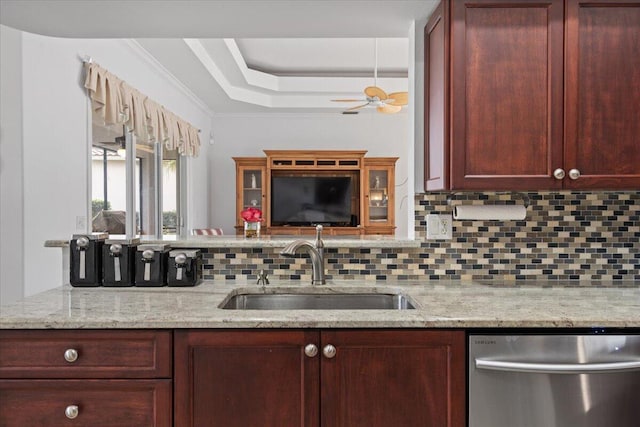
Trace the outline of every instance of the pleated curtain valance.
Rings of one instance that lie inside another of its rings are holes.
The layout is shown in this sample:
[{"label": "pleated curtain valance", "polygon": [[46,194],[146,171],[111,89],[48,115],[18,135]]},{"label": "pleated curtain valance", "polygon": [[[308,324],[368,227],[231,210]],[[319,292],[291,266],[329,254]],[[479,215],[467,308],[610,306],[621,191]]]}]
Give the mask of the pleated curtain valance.
[{"label": "pleated curtain valance", "polygon": [[84,86],[89,92],[94,112],[101,117],[106,125],[125,124],[136,136],[141,141],[151,143],[163,143],[167,150],[177,150],[179,154],[187,156],[198,157],[200,145],[198,129],[183,120],[102,67],[92,62],[84,62],[86,74]]}]

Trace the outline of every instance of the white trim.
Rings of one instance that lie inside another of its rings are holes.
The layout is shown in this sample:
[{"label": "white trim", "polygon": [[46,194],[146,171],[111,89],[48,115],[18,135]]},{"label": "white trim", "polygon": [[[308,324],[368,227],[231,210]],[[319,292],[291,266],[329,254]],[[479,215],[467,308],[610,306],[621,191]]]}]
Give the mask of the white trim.
[{"label": "white trim", "polygon": [[231,99],[266,107],[271,107],[271,96],[259,93],[252,89],[240,88],[232,85],[215,61],[209,54],[207,50],[198,39],[184,39],[184,41],[198,59],[203,65],[215,81],[219,84],[222,89]]},{"label": "white trim", "polygon": [[134,39],[123,39],[122,42],[141,58],[159,71],[159,75],[169,82],[186,96],[198,107],[206,114],[211,115],[213,113],[206,103],[193,92],[181,81],[176,77],[165,67],[148,51]]},{"label": "white trim", "polygon": [[[85,175],[87,178],[87,184],[85,194],[86,199],[85,204],[86,208],[85,213],[86,218],[85,221],[86,226],[84,232],[89,233],[92,231],[92,196],[93,198],[92,189],[92,158],[93,136],[92,131],[93,119],[92,104],[88,89],[85,89],[86,97],[86,127],[87,142],[84,146],[86,151],[85,154],[86,159],[85,166]],[[76,230],[76,232],[81,230]]]},{"label": "white trim", "polygon": [[[332,98],[353,98],[366,100],[362,90],[374,82],[371,77],[309,77],[277,76],[248,68],[244,59],[234,39],[224,39],[216,45],[217,52],[211,52],[212,46],[205,47],[200,39],[182,39],[228,97],[233,100],[271,108],[314,108],[335,111],[339,111],[353,105],[341,105],[331,101]],[[377,83],[391,92],[407,90],[407,78],[380,78]],[[233,63],[229,64],[219,58],[227,55]]]}]

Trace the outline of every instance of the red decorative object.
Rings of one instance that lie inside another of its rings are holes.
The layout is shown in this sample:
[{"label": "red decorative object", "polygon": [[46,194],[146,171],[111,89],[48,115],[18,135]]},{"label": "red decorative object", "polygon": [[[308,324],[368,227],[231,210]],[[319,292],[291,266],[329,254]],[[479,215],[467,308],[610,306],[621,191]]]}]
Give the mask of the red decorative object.
[{"label": "red decorative object", "polygon": [[255,207],[249,207],[241,211],[241,216],[244,221],[249,222],[261,222],[262,220],[262,211],[259,209]]}]

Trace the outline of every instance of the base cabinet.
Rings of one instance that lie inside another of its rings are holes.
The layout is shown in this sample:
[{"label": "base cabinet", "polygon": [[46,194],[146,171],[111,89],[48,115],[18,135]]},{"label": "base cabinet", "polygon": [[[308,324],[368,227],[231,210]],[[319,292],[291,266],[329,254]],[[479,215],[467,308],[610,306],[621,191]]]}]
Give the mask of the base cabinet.
[{"label": "base cabinet", "polygon": [[464,332],[446,331],[409,331],[405,330],[383,331],[360,330],[356,331],[321,331],[322,346],[333,345],[337,350],[334,358],[322,357],[321,374],[321,425],[325,427],[336,426],[346,427],[353,426],[465,426]]},{"label": "base cabinet", "polygon": [[0,427],[46,426],[144,426],[167,427],[172,426],[172,330],[0,330]]},{"label": "base cabinet", "polygon": [[341,427],[407,425],[446,426],[464,426],[465,420],[464,331],[378,330],[326,330],[248,331],[186,330],[175,333],[175,426],[314,426]]},{"label": "base cabinet", "polygon": [[93,427],[112,426],[158,426],[167,427],[171,426],[172,411],[171,404],[172,380],[162,380],[0,380],[0,426],[7,427],[42,426],[89,426]]}]

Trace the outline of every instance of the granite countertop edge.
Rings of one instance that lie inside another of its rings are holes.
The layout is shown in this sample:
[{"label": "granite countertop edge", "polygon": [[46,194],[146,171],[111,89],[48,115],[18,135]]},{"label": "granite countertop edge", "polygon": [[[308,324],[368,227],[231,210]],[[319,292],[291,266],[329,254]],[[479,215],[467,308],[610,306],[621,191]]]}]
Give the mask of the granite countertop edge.
[{"label": "granite countertop edge", "polygon": [[[140,244],[166,244],[173,248],[281,248],[297,239],[308,240],[313,240],[314,236],[266,236],[258,238],[245,238],[241,236],[223,236],[192,236],[185,238],[169,238],[161,240],[142,240]],[[324,236],[323,241],[326,248],[417,248],[421,246],[421,241],[417,239],[399,238],[391,236],[372,236]],[[43,245],[49,248],[69,248],[69,240],[46,240]],[[109,239],[118,239],[118,236],[110,236]]]},{"label": "granite countertop edge", "polygon": [[[0,306],[0,329],[141,329],[228,328],[232,329],[289,328],[597,328],[640,328],[640,285],[634,282],[588,284],[565,282],[526,284],[446,281],[402,282],[375,282],[353,280],[312,287],[295,282],[287,282],[261,287],[241,282],[206,282],[192,288],[76,288],[66,285],[34,295],[11,305]],[[348,292],[401,293],[409,297],[418,307],[414,310],[229,310],[218,308],[231,295],[239,293],[276,293],[284,290],[293,293],[319,292],[324,293]]]}]

